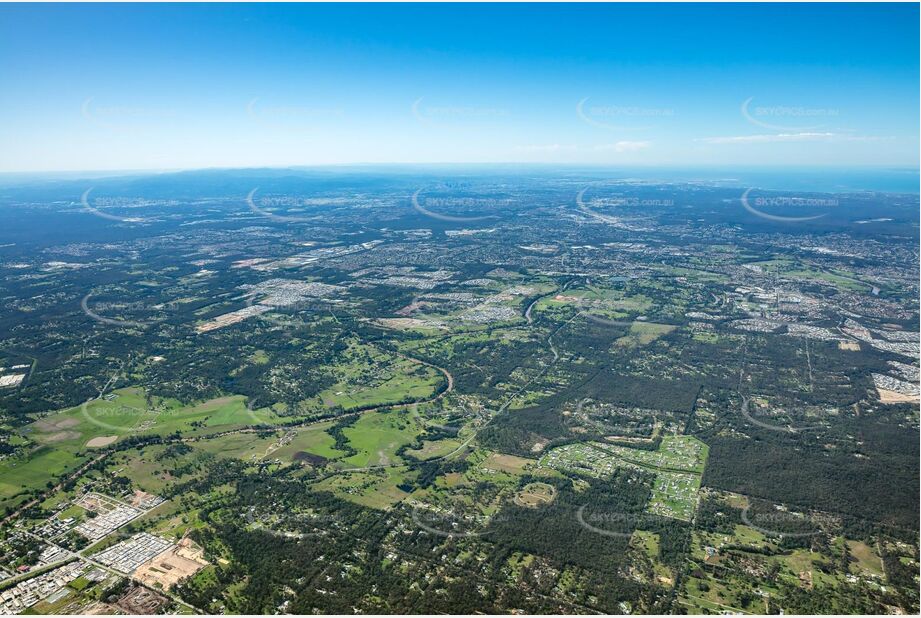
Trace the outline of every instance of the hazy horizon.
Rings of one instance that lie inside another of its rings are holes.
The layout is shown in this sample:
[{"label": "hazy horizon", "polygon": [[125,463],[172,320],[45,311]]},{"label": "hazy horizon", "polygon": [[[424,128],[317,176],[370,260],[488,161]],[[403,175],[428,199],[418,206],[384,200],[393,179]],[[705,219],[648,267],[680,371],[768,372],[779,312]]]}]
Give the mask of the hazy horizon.
[{"label": "hazy horizon", "polygon": [[901,194],[918,194],[921,175],[915,168],[869,167],[856,168],[773,166],[749,167],[731,166],[710,166],[706,167],[577,165],[577,164],[509,163],[491,164],[467,163],[446,164],[440,163],[345,164],[318,166],[243,167],[149,170],[96,170],[29,172],[0,172],[0,188],[10,188],[43,182],[72,183],[82,191],[89,187],[86,182],[100,183],[159,178],[216,174],[266,176],[281,173],[304,174],[321,174],[330,179],[367,175],[408,176],[436,176],[444,174],[472,174],[481,176],[570,175],[591,177],[601,181],[634,180],[645,182],[684,184],[702,183],[727,187],[757,187],[768,190],[796,190],[821,193],[875,192]]}]

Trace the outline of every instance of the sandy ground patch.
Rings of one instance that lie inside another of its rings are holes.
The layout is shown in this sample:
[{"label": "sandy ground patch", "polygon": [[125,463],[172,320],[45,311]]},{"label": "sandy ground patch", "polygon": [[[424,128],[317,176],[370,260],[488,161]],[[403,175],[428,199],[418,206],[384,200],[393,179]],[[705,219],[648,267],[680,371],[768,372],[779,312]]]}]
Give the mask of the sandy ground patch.
[{"label": "sandy ground patch", "polygon": [[239,310],[221,315],[208,322],[196,326],[196,332],[203,333],[241,322],[249,318],[266,312],[271,311],[271,307],[263,305],[252,305]]},{"label": "sandy ground patch", "polygon": [[494,453],[482,462],[482,466],[488,468],[518,474],[522,472],[528,464],[536,463],[535,460],[509,455]]},{"label": "sandy ground patch", "polygon": [[138,567],[132,575],[138,580],[151,587],[163,589],[169,589],[176,585],[180,580],[195,573],[209,564],[203,557],[203,550],[189,539],[184,538],[177,545]]},{"label": "sandy ground patch", "polygon": [[35,428],[42,431],[53,431],[66,429],[78,425],[79,421],[74,418],[64,418],[56,419],[50,418],[37,421],[35,424]]},{"label": "sandy ground patch", "polygon": [[916,395],[905,394],[884,389],[877,388],[879,398],[882,403],[910,403],[919,401],[919,397]]},{"label": "sandy ground patch", "polygon": [[216,409],[234,401],[237,396],[224,396],[209,400],[198,405],[193,408],[197,411],[204,411]]},{"label": "sandy ground patch", "polygon": [[459,485],[464,482],[464,474],[456,472],[452,472],[444,475],[444,483],[449,487],[453,487]]},{"label": "sandy ground patch", "polygon": [[113,606],[107,604],[99,601],[95,601],[90,605],[80,610],[81,615],[113,615],[118,613],[118,609]]},{"label": "sandy ground patch", "polygon": [[42,436],[41,441],[48,443],[54,443],[79,438],[82,434],[72,431],[60,431],[48,435]]},{"label": "sandy ground patch", "polygon": [[86,443],[86,446],[91,448],[100,447],[104,447],[110,445],[118,439],[117,434],[112,436],[102,436],[93,438]]},{"label": "sandy ground patch", "polygon": [[5,388],[15,387],[20,385],[27,374],[10,374],[1,376],[0,377],[0,387]]},{"label": "sandy ground patch", "polygon": [[855,341],[839,341],[838,346],[839,350],[860,351],[861,348],[859,343]]},{"label": "sandy ground patch", "polygon": [[144,508],[144,504],[148,502],[152,499],[157,498],[152,494],[148,493],[138,489],[136,489],[133,495],[128,501],[130,505],[140,508]]}]

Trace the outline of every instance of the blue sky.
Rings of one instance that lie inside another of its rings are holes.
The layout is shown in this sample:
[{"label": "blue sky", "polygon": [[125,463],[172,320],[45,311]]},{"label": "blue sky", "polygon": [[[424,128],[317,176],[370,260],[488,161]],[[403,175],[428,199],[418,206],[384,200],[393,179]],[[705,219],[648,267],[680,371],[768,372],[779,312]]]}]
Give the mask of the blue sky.
[{"label": "blue sky", "polygon": [[234,5],[0,5],[0,171],[154,169],[376,163],[532,162],[561,164],[691,166],[918,166],[919,74],[918,6],[913,4],[727,5]]}]

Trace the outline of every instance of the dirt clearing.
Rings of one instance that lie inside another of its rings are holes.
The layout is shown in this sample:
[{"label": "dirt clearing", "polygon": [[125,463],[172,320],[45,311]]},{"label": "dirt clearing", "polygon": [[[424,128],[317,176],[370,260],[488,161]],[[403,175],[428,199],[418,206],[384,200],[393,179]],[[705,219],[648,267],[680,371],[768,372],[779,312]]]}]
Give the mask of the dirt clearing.
[{"label": "dirt clearing", "polygon": [[79,438],[81,434],[74,431],[61,431],[41,437],[41,441],[48,443],[55,443]]},{"label": "dirt clearing", "polygon": [[92,448],[104,447],[110,445],[118,439],[118,436],[115,435],[111,436],[102,436],[93,438],[86,443],[86,446]]},{"label": "dirt clearing", "polygon": [[49,432],[52,431],[57,431],[73,427],[79,424],[78,420],[74,418],[64,418],[54,419],[50,418],[38,421],[34,424],[35,428],[41,431]]},{"label": "dirt clearing", "polygon": [[209,564],[203,557],[203,550],[188,538],[181,540],[177,545],[138,567],[132,575],[138,580],[151,587],[169,590],[182,579],[194,574]]},{"label": "dirt clearing", "polygon": [[877,388],[880,401],[885,404],[894,403],[911,403],[919,401],[919,397],[916,395],[905,394],[884,389]]},{"label": "dirt clearing", "polygon": [[482,462],[482,466],[490,469],[503,471],[514,474],[520,474],[531,464],[536,463],[535,460],[509,455],[494,453]]}]

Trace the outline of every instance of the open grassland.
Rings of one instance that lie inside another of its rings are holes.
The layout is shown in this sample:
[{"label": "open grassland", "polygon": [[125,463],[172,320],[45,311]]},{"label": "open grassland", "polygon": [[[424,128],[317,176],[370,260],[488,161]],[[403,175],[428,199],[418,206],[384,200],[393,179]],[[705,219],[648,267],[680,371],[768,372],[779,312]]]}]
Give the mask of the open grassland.
[{"label": "open grassland", "polygon": [[364,506],[376,509],[385,509],[405,499],[409,494],[398,487],[406,481],[407,468],[388,468],[381,470],[375,470],[364,472],[348,472],[331,476],[313,485],[313,489],[317,491],[330,491],[339,497]]},{"label": "open grassland", "polygon": [[848,540],[846,541],[850,555],[855,559],[855,564],[852,565],[852,570],[858,573],[866,574],[877,577],[883,577],[884,571],[882,561],[877,553],[871,546],[864,542]]},{"label": "open grassland", "polygon": [[660,561],[660,536],[656,533],[640,530],[635,530],[631,539],[631,546],[638,549],[644,553],[652,568],[652,574],[656,583],[663,585],[672,585],[674,577],[672,571]]},{"label": "open grassland", "polygon": [[584,311],[590,317],[617,320],[627,318],[632,315],[643,314],[653,309],[654,304],[651,298],[641,293],[632,293],[619,289],[602,288],[595,286],[585,287],[573,286],[557,294],[548,296],[540,300],[535,307],[534,312],[560,316],[573,311]]},{"label": "open grassland", "polygon": [[143,390],[136,388],[124,388],[114,391],[106,398],[93,400],[80,406],[46,416],[27,427],[28,435],[40,444],[53,444],[56,448],[81,449],[92,439],[113,437],[117,440],[130,436],[158,435],[165,436],[179,431],[186,435],[208,434],[218,430],[228,430],[258,424],[271,424],[281,419],[269,409],[248,410],[243,396],[225,396],[194,404],[184,405],[173,399],[146,398]]},{"label": "open grassland", "polygon": [[615,345],[621,347],[636,347],[646,345],[667,334],[673,331],[676,327],[672,325],[635,321],[631,325],[627,335],[616,340]]},{"label": "open grassland", "polygon": [[806,264],[800,263],[790,258],[781,258],[770,260],[753,262],[748,265],[758,267],[765,271],[774,273],[794,279],[825,283],[845,291],[864,292],[870,292],[874,285],[861,280],[852,273],[846,271],[825,269]]},{"label": "open grassland", "polygon": [[95,452],[128,437],[153,435],[166,436],[179,432],[187,437],[237,429],[257,424],[270,424],[281,419],[269,409],[249,411],[242,396],[226,396],[186,406],[173,399],[147,398],[143,390],[138,388],[122,388],[114,391],[104,398],[93,400],[82,405],[45,415],[21,429],[22,435],[34,442],[34,447],[21,456],[8,458],[0,462],[0,508],[20,502],[24,492],[46,488],[48,483],[73,471],[93,457]]},{"label": "open grassland", "polygon": [[324,422],[297,429],[293,438],[285,445],[272,452],[272,457],[277,458],[287,463],[295,461],[301,453],[306,453],[330,460],[338,459],[347,453],[335,449],[335,439],[326,431],[334,424],[331,422]]},{"label": "open grassland", "polygon": [[405,444],[410,444],[423,429],[422,423],[406,410],[394,410],[385,412],[371,412],[363,415],[352,425],[343,430],[349,445],[358,452],[341,461],[348,466],[360,467],[391,464],[399,461],[396,451]]},{"label": "open grassland", "polygon": [[239,433],[221,436],[215,439],[202,440],[192,444],[193,448],[199,452],[207,453],[217,456],[245,460],[260,459],[271,451],[272,446],[276,444],[277,436],[263,437],[254,433]]},{"label": "open grassland", "polygon": [[28,458],[8,458],[0,462],[0,507],[11,506],[21,501],[21,494],[31,490],[44,489],[50,480],[61,476],[77,468],[90,458],[86,456],[77,456],[74,452],[49,446],[43,446],[31,452]]},{"label": "open grassland", "polygon": [[423,441],[421,449],[410,449],[406,451],[407,454],[417,459],[423,460],[442,457],[456,451],[462,442],[456,439],[445,439],[436,441]]},{"label": "open grassland", "polygon": [[482,467],[492,470],[496,470],[515,475],[521,475],[537,462],[534,460],[507,454],[491,453],[482,463]]},{"label": "open grassland", "polygon": [[436,370],[409,359],[397,356],[367,345],[353,344],[344,356],[343,360],[331,368],[336,378],[336,383],[319,394],[319,398],[326,407],[338,406],[347,411],[353,409],[389,405],[414,400],[420,400],[433,395],[444,381],[444,376]]}]

